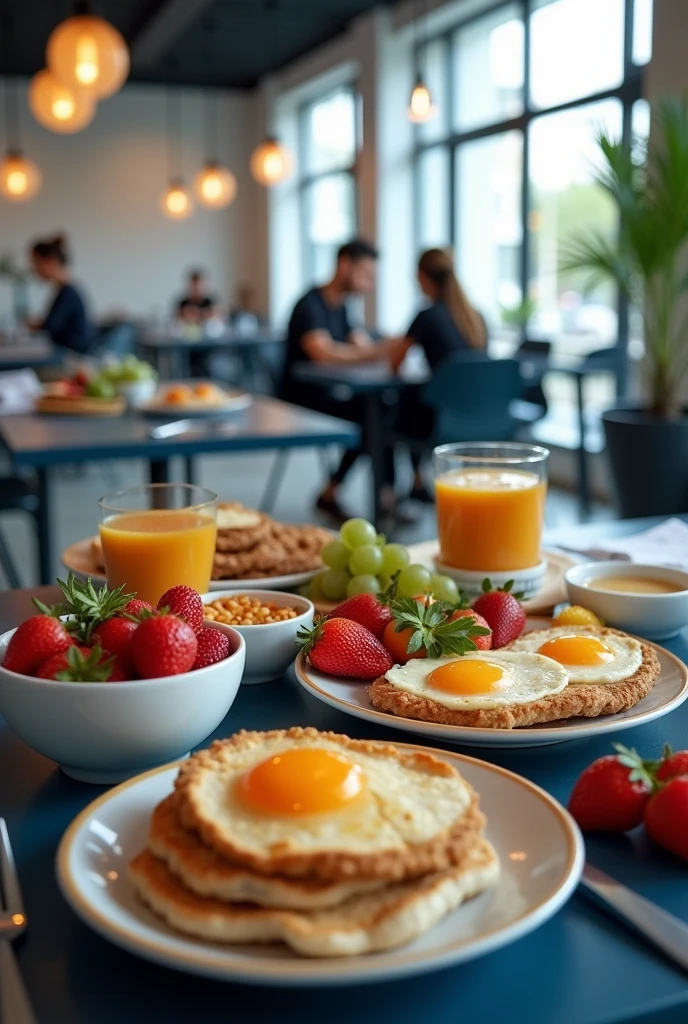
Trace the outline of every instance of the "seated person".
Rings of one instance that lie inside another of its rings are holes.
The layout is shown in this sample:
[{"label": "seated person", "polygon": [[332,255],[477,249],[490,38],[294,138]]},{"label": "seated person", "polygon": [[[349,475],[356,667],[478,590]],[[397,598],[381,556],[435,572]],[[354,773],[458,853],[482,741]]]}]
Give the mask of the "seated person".
[{"label": "seated person", "polygon": [[27,320],[29,329],[45,331],[58,348],[67,349],[82,354],[88,353],[96,338],[96,332],[88,317],[84,300],[80,292],[71,282],[71,278],[67,265],[68,259],[65,236],[59,235],[52,238],[35,242],[30,251],[32,269],[38,277],[53,284],[55,288],[51,304],[46,316]]},{"label": "seated person", "polygon": [[[430,305],[418,313],[394,352],[392,362],[395,369],[399,368],[411,346],[416,344],[423,348],[430,369],[434,373],[445,358],[457,352],[486,352],[487,335],[484,319],[472,306],[455,275],[451,253],[439,249],[429,249],[421,255],[418,265],[418,281],[422,291],[430,300]],[[399,421],[406,433],[421,440],[431,438],[434,428],[434,410],[422,402],[416,390],[402,393],[399,410]],[[425,502],[434,500],[424,486],[421,471],[421,456],[415,451],[411,456],[414,470],[414,482],[409,498]]]},{"label": "seated person", "polygon": [[[295,305],[289,324],[283,380],[279,391],[283,400],[363,424],[363,406],[359,398],[333,403],[332,398],[323,388],[300,381],[293,373],[295,364],[309,360],[317,363],[356,365],[389,357],[393,349],[389,342],[374,343],[364,329],[351,327],[345,301],[351,296],[369,293],[374,289],[377,253],[369,243],[357,238],[339,248],[334,276],[324,285],[310,289]],[[337,501],[337,489],[361,453],[360,449],[345,451],[339,466],[316,501],[316,507],[340,521],[349,517]],[[393,504],[393,452],[386,453],[386,472],[387,484],[381,500],[390,511]]]},{"label": "seated person", "polygon": [[186,323],[203,323],[210,319],[219,315],[217,299],[208,293],[206,273],[198,268],[189,272],[187,278],[188,283],[186,292],[178,301],[176,309],[177,316]]}]

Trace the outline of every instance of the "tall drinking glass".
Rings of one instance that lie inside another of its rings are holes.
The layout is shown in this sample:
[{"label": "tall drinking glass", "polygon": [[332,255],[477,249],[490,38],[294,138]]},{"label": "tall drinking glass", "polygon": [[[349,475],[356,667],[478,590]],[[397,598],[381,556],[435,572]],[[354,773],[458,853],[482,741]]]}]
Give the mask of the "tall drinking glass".
[{"label": "tall drinking glass", "polygon": [[172,586],[185,584],[204,594],[209,588],[215,551],[217,495],[208,489],[186,484],[164,483],[139,486],[115,492],[100,499],[100,534],[108,582],[111,588],[122,586],[155,606],[163,594]]},{"label": "tall drinking glass", "polygon": [[508,572],[534,568],[542,561],[540,552],[547,484],[546,465],[549,453],[547,449],[534,445],[514,443],[459,443],[439,446],[434,451],[435,484],[438,533],[441,551],[440,561],[447,566],[472,572]]}]

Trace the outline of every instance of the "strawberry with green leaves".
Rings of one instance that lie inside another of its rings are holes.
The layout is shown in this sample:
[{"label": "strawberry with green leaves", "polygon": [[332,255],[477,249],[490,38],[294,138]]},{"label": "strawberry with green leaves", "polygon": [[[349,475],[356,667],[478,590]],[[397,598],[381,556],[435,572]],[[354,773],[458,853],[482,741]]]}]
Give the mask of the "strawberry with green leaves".
[{"label": "strawberry with green leaves", "polygon": [[383,645],[371,632],[358,622],[344,618],[322,618],[311,629],[301,628],[297,635],[297,642],[314,667],[325,673],[363,680],[372,680],[384,674],[392,667],[392,659]]},{"label": "strawberry with green leaves", "polygon": [[92,648],[73,645],[63,652],[52,656],[41,665],[36,673],[37,678],[67,682],[119,682],[132,678],[121,667],[115,657],[109,652],[98,646]]},{"label": "strawberry with green leaves", "polygon": [[493,589],[490,580],[486,578],[483,582],[483,593],[473,603],[473,609],[486,620],[492,632],[492,649],[500,648],[518,638],[522,633],[526,623],[526,615],[520,603],[520,599],[523,595],[519,593],[513,593],[513,580],[508,581],[502,588]]},{"label": "strawberry with green leaves", "polygon": [[632,829],[641,823],[646,806],[655,786],[655,775],[658,762],[643,760],[637,752],[620,744],[613,744],[617,753],[599,758],[583,771],[575,785],[569,801],[568,809],[583,831],[625,832]]},{"label": "strawberry with green leaves", "polygon": [[124,586],[110,591],[106,584],[96,590],[90,579],[84,582],[78,579],[70,572],[67,581],[57,580],[65,599],[57,605],[49,606],[34,598],[34,603],[41,613],[50,616],[69,616],[70,620],[64,624],[77,642],[87,643],[96,627],[102,623],[120,613],[134,596],[133,594],[124,594]]},{"label": "strawberry with green leaves", "polygon": [[439,602],[427,602],[422,599],[399,598],[391,603],[393,619],[386,627],[383,636],[383,642],[396,664],[403,664],[414,658],[437,658],[449,655],[461,655],[478,650],[477,639],[489,636],[489,628],[477,623],[471,614],[453,618],[451,609]]}]

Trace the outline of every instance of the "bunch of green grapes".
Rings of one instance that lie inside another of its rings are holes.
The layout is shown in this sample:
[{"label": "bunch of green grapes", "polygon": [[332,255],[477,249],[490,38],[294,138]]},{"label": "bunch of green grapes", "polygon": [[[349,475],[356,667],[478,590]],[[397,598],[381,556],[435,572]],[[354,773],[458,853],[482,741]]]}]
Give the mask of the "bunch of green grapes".
[{"label": "bunch of green grapes", "polygon": [[361,518],[353,518],[343,523],[338,537],[324,547],[321,555],[326,568],[315,577],[311,584],[311,599],[338,602],[361,593],[377,594],[387,588],[393,575],[398,572],[398,594],[404,597],[413,597],[423,594],[431,594],[435,599],[450,603],[457,603],[459,596],[456,585],[450,577],[432,573],[422,565],[410,563],[409,553],[403,545],[395,543],[387,544],[384,535],[378,534],[371,523]]}]

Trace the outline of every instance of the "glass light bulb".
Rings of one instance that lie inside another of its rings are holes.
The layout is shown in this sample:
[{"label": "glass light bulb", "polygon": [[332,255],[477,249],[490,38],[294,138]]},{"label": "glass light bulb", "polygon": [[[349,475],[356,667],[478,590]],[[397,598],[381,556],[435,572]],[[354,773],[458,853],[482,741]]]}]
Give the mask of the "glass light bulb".
[{"label": "glass light bulb", "polygon": [[437,107],[433,104],[431,95],[427,87],[422,81],[418,81],[413,90],[410,101],[408,111],[408,119],[415,123],[422,123],[436,117],[438,112]]},{"label": "glass light bulb", "polygon": [[268,138],[255,149],[251,159],[250,165],[253,176],[259,183],[265,186],[271,186],[287,179],[291,174],[293,167],[293,159],[291,153],[275,139]]},{"label": "glass light bulb", "polygon": [[172,219],[177,220],[186,219],[193,211],[193,202],[191,196],[182,182],[172,182],[163,194],[161,201],[161,207],[164,214]]},{"label": "glass light bulb", "polygon": [[21,170],[12,170],[8,175],[6,180],[8,190],[15,196],[21,196],[26,192],[28,185],[28,179],[26,173]]},{"label": "glass light bulb", "polygon": [[56,97],[52,104],[52,113],[57,119],[62,121],[67,120],[74,115],[75,105],[73,99],[69,96]]},{"label": "glass light bulb", "polygon": [[209,200],[217,200],[220,196],[222,192],[222,184],[219,177],[216,173],[210,173],[205,178],[202,185],[202,191],[205,198]]},{"label": "glass light bulb", "polygon": [[9,152],[0,163],[0,194],[10,201],[23,202],[32,198],[40,188],[41,182],[41,175],[39,169],[33,162],[17,152]]},{"label": "glass light bulb", "polygon": [[177,214],[182,213],[185,211],[188,205],[188,198],[182,190],[177,189],[170,192],[167,197],[167,205],[170,212]]},{"label": "glass light bulb", "polygon": [[69,88],[82,91],[93,99],[103,98],[117,92],[127,78],[130,63],[129,52],[125,41],[116,28],[99,16],[88,14],[76,14],[57,25],[49,37],[46,52],[47,65],[57,79]]},{"label": "glass light bulb", "polygon": [[80,38],[76,44],[75,76],[81,85],[87,86],[95,83],[99,76],[98,48],[94,37],[86,35]]},{"label": "glass light bulb", "polygon": [[31,80],[29,87],[29,105],[35,119],[48,130],[64,134],[76,133],[86,127],[95,116],[95,101],[81,89],[65,85],[53,72],[46,68],[36,73]]}]

